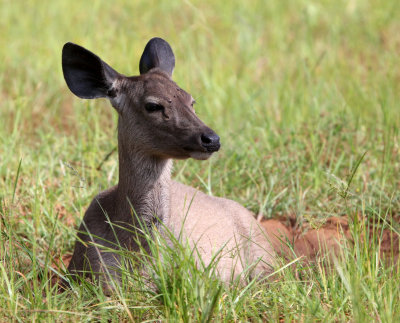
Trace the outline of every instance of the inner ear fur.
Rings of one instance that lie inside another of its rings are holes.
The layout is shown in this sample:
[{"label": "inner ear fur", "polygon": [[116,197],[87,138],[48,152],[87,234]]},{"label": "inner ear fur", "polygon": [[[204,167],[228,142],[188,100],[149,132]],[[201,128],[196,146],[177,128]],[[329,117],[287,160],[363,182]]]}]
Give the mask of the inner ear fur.
[{"label": "inner ear fur", "polygon": [[62,52],[62,67],[65,80],[70,90],[76,95],[81,98],[90,99],[105,97],[111,98],[115,96],[115,90],[112,88],[113,82],[121,75],[103,61],[96,55],[88,50],[76,44],[68,42],[64,46]]}]

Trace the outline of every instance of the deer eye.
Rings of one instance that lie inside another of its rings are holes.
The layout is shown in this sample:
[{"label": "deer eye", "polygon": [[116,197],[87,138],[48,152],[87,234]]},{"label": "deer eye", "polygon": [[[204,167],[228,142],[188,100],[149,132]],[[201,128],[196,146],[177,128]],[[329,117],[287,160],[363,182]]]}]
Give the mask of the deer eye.
[{"label": "deer eye", "polygon": [[164,108],[162,105],[155,103],[154,103],[148,102],[150,103],[146,103],[145,106],[146,111],[150,113],[157,111],[161,111],[165,109]]}]

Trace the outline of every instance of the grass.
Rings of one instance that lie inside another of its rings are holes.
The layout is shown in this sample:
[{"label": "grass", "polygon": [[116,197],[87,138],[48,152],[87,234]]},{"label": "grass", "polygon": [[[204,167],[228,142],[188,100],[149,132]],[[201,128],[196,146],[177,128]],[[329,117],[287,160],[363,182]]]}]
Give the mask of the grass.
[{"label": "grass", "polygon": [[[50,1],[4,1],[0,3],[0,187],[0,321],[138,321],[151,320],[174,321],[373,321],[391,322],[400,320],[400,280],[398,263],[382,260],[379,251],[380,234],[385,227],[399,236],[400,195],[399,96],[400,4],[397,0],[349,1],[170,1],[94,1],[90,2]],[[115,153],[98,168],[104,158],[116,145],[116,115],[106,101],[83,101],[75,98],[67,89],[61,73],[61,48],[65,42],[72,41],[89,48],[122,73],[138,75],[138,61],[147,40],[156,35],[171,42],[177,59],[174,80],[197,99],[196,112],[221,136],[222,150],[208,162],[189,160],[175,163],[174,178],[212,194],[230,198],[267,217],[295,217],[298,223],[321,224],[329,217],[348,215],[354,244],[343,245],[344,256],[333,261],[329,269],[321,263],[283,268],[269,285],[255,283],[247,288],[224,286],[195,268],[184,247],[166,251],[182,262],[182,270],[158,269],[169,278],[171,288],[164,289],[161,296],[154,295],[134,278],[114,297],[106,297],[95,285],[82,284],[60,294],[50,282],[51,267],[72,251],[75,229],[92,198],[101,190],[115,184],[118,170]],[[184,276],[188,269],[196,279],[192,281]],[[372,227],[374,234],[370,239],[367,233]]]}]

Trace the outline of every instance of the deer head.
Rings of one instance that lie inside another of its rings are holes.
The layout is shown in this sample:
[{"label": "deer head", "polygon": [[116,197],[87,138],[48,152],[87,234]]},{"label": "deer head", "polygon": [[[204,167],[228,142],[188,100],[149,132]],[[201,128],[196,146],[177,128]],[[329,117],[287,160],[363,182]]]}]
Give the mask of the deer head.
[{"label": "deer head", "polygon": [[219,150],[220,144],[218,135],[208,127],[197,117],[193,108],[194,100],[191,95],[179,87],[172,79],[172,75],[175,65],[175,57],[169,44],[161,38],[153,38],[148,42],[140,59],[140,75],[131,77],[125,76],[117,72],[96,55],[82,47],[72,43],[66,43],[63,48],[62,55],[62,68],[67,85],[74,94],[83,99],[108,98],[113,106],[119,114],[118,131],[120,150],[133,151],[159,158],[165,159],[170,158],[183,159],[191,157],[197,159],[208,159],[212,153]]}]

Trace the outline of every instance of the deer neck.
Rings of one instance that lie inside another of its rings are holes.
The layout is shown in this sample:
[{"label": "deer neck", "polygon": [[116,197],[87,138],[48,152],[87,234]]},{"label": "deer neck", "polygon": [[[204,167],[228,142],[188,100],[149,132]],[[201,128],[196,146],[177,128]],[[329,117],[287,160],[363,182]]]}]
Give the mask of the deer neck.
[{"label": "deer neck", "polygon": [[[142,151],[133,147],[128,147],[119,137],[119,180],[117,192],[117,213],[118,221],[129,223],[136,222],[136,217],[142,220],[147,226],[156,225],[161,221],[167,223],[169,216],[170,198],[169,200],[171,178],[172,160],[160,158],[146,154]],[[132,209],[137,214],[133,215]]]}]

